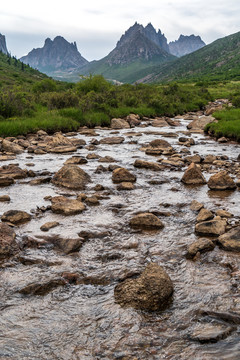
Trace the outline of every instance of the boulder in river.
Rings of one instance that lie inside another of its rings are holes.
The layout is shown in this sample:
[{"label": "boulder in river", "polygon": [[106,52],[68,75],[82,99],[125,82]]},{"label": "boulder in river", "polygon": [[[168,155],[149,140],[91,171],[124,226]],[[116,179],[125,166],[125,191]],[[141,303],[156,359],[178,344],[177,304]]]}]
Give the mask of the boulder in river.
[{"label": "boulder in river", "polygon": [[226,226],[227,224],[226,220],[213,220],[206,221],[198,223],[195,227],[195,231],[200,234],[212,236],[218,236],[224,234],[226,230]]},{"label": "boulder in river", "polygon": [[112,180],[114,183],[129,182],[135,182],[137,177],[128,170],[124,168],[116,168],[112,173]]},{"label": "boulder in river", "polygon": [[181,180],[184,183],[189,185],[190,184],[200,184],[206,184],[206,181],[201,171],[200,167],[195,164],[196,163],[191,163],[191,164],[187,169],[184,174]]},{"label": "boulder in river", "polygon": [[130,127],[129,123],[125,120],[120,118],[113,118],[111,121],[111,128],[114,129],[121,129],[130,128]]},{"label": "boulder in river", "polygon": [[189,338],[194,341],[198,341],[201,343],[212,343],[224,339],[232,333],[235,328],[232,326],[228,326],[224,324],[218,323],[197,323],[195,327],[191,333],[189,334]]},{"label": "boulder in river", "polygon": [[0,223],[0,259],[11,256],[18,248],[18,246],[15,240],[16,235],[12,228],[6,224],[2,223]]},{"label": "boulder in river", "polygon": [[206,252],[214,249],[215,245],[214,242],[209,239],[205,238],[200,238],[188,246],[186,257],[189,259],[191,259],[195,257],[198,252],[203,253],[201,252]]},{"label": "boulder in river", "polygon": [[211,176],[209,180],[208,181],[208,187],[212,190],[234,190],[236,187],[236,185],[233,180],[225,170],[223,170]]},{"label": "boulder in river", "polygon": [[143,160],[138,159],[133,163],[134,167],[140,168],[144,168],[155,171],[159,171],[163,169],[162,168],[161,165],[158,164],[154,162],[151,162]]},{"label": "boulder in river", "polygon": [[130,226],[135,228],[150,229],[160,229],[164,227],[164,225],[159,218],[155,215],[151,213],[140,213],[132,218],[130,221]]},{"label": "boulder in river", "polygon": [[76,190],[80,190],[84,189],[86,184],[91,181],[90,177],[84,170],[80,168],[76,165],[64,165],[54,176],[52,180],[53,184],[57,185],[58,186],[62,186],[67,188]]},{"label": "boulder in river", "polygon": [[111,145],[118,144],[122,143],[124,141],[124,137],[118,136],[120,137],[115,136],[117,137],[106,137],[100,140],[100,144],[107,144]]},{"label": "boulder in river", "polygon": [[69,215],[73,215],[81,213],[85,208],[85,206],[81,201],[67,198],[63,196],[57,196],[52,198],[51,199],[52,204],[51,208],[54,213],[59,213],[67,216]]},{"label": "boulder in river", "polygon": [[199,213],[197,217],[197,222],[200,222],[209,220],[213,219],[214,215],[213,214],[210,210],[203,208],[202,208]]},{"label": "boulder in river", "polygon": [[19,225],[27,222],[31,220],[31,215],[24,211],[16,210],[9,210],[2,215],[1,220],[4,222],[9,222],[15,225]]},{"label": "boulder in river", "polygon": [[165,141],[167,140],[159,139],[155,139],[150,142],[145,151],[146,154],[149,155],[159,155],[166,152],[167,153],[171,153],[173,149],[169,142]]},{"label": "boulder in river", "polygon": [[170,301],[173,290],[173,284],[170,278],[164,269],[160,266],[155,263],[149,263],[145,269],[139,277],[134,279],[127,279],[115,287],[114,292],[116,302],[120,304],[121,306],[132,307],[136,309],[151,311],[163,310],[167,306]]},{"label": "boulder in river", "polygon": [[222,235],[218,238],[218,242],[220,245],[224,250],[236,252],[240,252],[240,226],[237,227],[232,229],[228,232]]},{"label": "boulder in river", "polygon": [[27,171],[20,168],[18,165],[14,164],[9,164],[11,165],[5,165],[1,167],[0,168],[0,177],[7,177],[15,179],[22,179],[27,177]]},{"label": "boulder in river", "polygon": [[19,154],[23,152],[25,150],[22,147],[15,143],[7,140],[5,138],[2,142],[2,150],[8,153],[10,153]]}]

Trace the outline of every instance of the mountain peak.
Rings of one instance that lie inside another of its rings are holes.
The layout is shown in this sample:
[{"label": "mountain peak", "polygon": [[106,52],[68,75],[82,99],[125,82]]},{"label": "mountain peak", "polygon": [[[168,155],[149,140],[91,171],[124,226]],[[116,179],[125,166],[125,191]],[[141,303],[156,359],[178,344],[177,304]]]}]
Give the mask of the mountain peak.
[{"label": "mountain peak", "polygon": [[78,52],[76,42],[70,43],[63,37],[59,35],[52,40],[49,38],[46,39],[43,48],[33,49],[28,55],[21,58],[22,61],[39,70],[48,74],[48,75],[52,75],[56,71],[69,71],[76,70],[80,68],[88,63],[88,61],[82,57],[80,53]]},{"label": "mountain peak", "polygon": [[5,54],[9,54],[8,50],[7,49],[6,43],[6,39],[4,35],[0,34],[0,52],[4,53]]},{"label": "mountain peak", "polygon": [[169,47],[170,53],[178,57],[180,57],[193,52],[201,48],[206,45],[202,40],[200,36],[191,35],[187,36],[181,34],[177,40],[169,43]]}]

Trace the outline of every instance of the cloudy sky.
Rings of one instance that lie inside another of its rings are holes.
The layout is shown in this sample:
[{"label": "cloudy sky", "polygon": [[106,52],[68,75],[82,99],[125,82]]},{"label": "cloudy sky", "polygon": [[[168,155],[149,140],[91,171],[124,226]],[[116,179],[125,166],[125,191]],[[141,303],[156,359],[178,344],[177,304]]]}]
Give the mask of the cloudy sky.
[{"label": "cloudy sky", "polygon": [[150,21],[156,29],[161,29],[169,41],[176,40],[180,34],[187,35],[200,35],[207,44],[221,37],[240,31],[239,21],[240,15],[240,0],[234,0],[114,0],[89,0],[85,1],[75,0],[62,1],[58,0],[43,0],[39,1],[27,0],[13,0],[9,1],[1,1],[0,8],[0,32],[6,36],[8,50],[14,55],[20,57],[28,53],[33,48],[42,47],[47,37],[53,38],[59,34],[70,42],[76,41],[79,51],[88,60],[99,59],[107,55],[115,46],[121,35],[136,22],[146,26]]}]

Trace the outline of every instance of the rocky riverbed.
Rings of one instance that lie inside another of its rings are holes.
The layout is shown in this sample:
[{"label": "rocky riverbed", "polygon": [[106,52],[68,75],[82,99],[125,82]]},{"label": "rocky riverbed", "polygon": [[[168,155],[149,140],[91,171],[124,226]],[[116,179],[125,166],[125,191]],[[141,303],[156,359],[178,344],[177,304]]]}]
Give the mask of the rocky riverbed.
[{"label": "rocky riverbed", "polygon": [[239,293],[240,225],[239,191],[240,177],[239,145],[224,139],[217,141],[204,135],[202,130],[207,121],[215,121],[209,114],[193,113],[173,118],[141,119],[133,115],[124,120],[114,119],[111,129],[80,129],[75,133],[49,135],[41,131],[36,134],[1,140],[0,197],[0,262],[1,266],[0,337],[0,359],[56,359],[69,360],[114,359],[131,360],[179,359],[188,360],[239,359],[240,301]]}]

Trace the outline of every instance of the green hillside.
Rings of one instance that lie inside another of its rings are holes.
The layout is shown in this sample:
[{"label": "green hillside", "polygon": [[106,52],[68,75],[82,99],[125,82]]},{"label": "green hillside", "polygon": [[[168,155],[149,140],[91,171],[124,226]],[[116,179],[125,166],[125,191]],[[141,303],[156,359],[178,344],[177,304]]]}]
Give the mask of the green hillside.
[{"label": "green hillside", "polygon": [[181,80],[189,80],[193,81],[204,80],[240,80],[240,31],[238,33],[219,39],[208,45],[196,51],[181,58],[162,65],[153,67],[149,69],[149,73],[142,77],[140,72],[138,75],[140,82],[157,82]]},{"label": "green hillside", "polygon": [[33,84],[33,83],[42,79],[47,78],[47,75],[43,74],[18,60],[14,57],[9,56],[4,54],[0,51],[0,87],[12,86],[13,85]]}]

